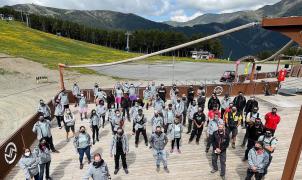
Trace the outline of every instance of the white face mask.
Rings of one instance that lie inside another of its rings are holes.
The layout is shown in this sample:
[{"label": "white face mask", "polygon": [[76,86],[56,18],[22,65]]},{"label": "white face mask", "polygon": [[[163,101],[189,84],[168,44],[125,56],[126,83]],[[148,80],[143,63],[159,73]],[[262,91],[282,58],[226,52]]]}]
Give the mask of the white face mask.
[{"label": "white face mask", "polygon": [[24,155],[27,157],[30,156],[30,152],[26,152]]}]

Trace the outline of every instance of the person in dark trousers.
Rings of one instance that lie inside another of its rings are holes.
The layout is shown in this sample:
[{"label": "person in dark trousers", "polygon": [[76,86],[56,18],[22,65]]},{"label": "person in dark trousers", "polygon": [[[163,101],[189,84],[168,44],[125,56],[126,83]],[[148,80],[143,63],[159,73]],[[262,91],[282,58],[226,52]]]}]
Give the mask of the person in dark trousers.
[{"label": "person in dark trousers", "polygon": [[127,137],[124,133],[124,132],[122,128],[118,128],[116,136],[115,134],[112,139],[110,151],[111,156],[112,158],[114,154],[115,164],[115,169],[114,174],[117,174],[119,170],[119,160],[121,157],[122,161],[122,165],[124,170],[127,175],[129,172],[127,167],[126,156],[128,154],[129,150],[128,138]]},{"label": "person in dark trousers", "polygon": [[52,120],[51,115],[51,111],[48,105],[47,105],[41,98],[40,103],[38,107],[38,111],[37,109],[38,113],[41,113],[39,114],[43,115],[44,119],[50,120],[50,121]]},{"label": "person in dark trousers", "polygon": [[19,160],[19,165],[21,169],[23,169],[25,175],[25,179],[28,180],[33,180],[31,179],[38,180],[39,180],[39,162],[37,157],[36,154],[32,153],[30,149],[29,148],[25,148],[24,153],[21,157],[20,162]]},{"label": "person in dark trousers", "polygon": [[190,85],[187,91],[187,100],[188,98],[187,103],[187,109],[192,102],[193,102],[195,93],[193,86],[194,85]]},{"label": "person in dark trousers", "polygon": [[64,113],[64,108],[62,104],[61,104],[59,100],[56,100],[55,106],[55,110],[54,114],[57,120],[57,123],[60,130],[62,127],[61,122],[65,123],[64,122],[64,117],[63,119],[64,115],[63,117]]},{"label": "person in dark trousers", "polygon": [[99,129],[101,125],[101,120],[99,116],[98,116],[96,111],[94,108],[91,112],[90,121],[90,125],[93,135],[92,134],[93,140],[93,145],[95,144],[95,140],[98,141],[99,141]]},{"label": "person in dark trousers", "polygon": [[187,111],[188,108],[187,103],[188,105],[188,100],[186,96],[185,95],[184,93],[182,96],[182,101],[184,105],[184,109],[182,113],[182,120],[180,120],[184,126],[186,125]]},{"label": "person in dark trousers", "polygon": [[40,138],[39,145],[34,149],[34,153],[38,159],[39,163],[39,167],[40,171],[39,176],[39,180],[43,180],[44,176],[44,172],[45,172],[46,178],[46,180],[51,180],[50,174],[49,172],[51,160],[50,146],[47,142],[46,139],[42,138],[41,140]]},{"label": "person in dark trousers", "polygon": [[197,101],[198,107],[201,107],[203,110],[205,108],[205,104],[206,100],[205,92],[200,92],[202,93],[198,96]]},{"label": "person in dark trousers", "polygon": [[188,127],[187,134],[191,133],[192,128],[192,124],[194,115],[198,110],[198,107],[195,100],[194,99],[191,105],[190,103],[190,106],[188,108],[188,113],[187,111],[188,117]]},{"label": "person in dark trousers", "polygon": [[221,106],[220,102],[216,94],[217,93],[213,93],[211,97],[208,102],[208,108],[209,112],[211,109],[212,111],[214,107],[217,107],[218,110],[220,110],[220,106]]},{"label": "person in dark trousers", "polygon": [[166,102],[166,91],[167,93],[165,86],[164,88],[164,84],[161,84],[161,85],[158,89],[157,91],[160,98],[165,102]]},{"label": "person in dark trousers", "polygon": [[229,137],[228,133],[223,124],[221,124],[218,126],[218,130],[213,133],[212,144],[213,145],[212,162],[213,170],[212,168],[211,173],[214,173],[218,171],[218,167],[217,164],[218,156],[220,159],[220,164],[221,170],[220,175],[222,179],[225,179],[226,158],[226,151],[229,145],[230,138]]},{"label": "person in dark trousers", "polygon": [[245,135],[243,139],[242,145],[240,146],[244,147],[245,146],[248,139],[248,135],[249,137],[248,133],[250,132],[249,128],[253,126],[255,124],[255,120],[258,118],[260,118],[260,115],[258,111],[258,107],[254,107],[252,111],[253,112],[250,112],[247,114],[245,119],[246,123],[246,131]]},{"label": "person in dark trousers", "polygon": [[139,137],[139,136],[141,132],[143,136],[145,141],[145,145],[148,146],[148,140],[146,132],[146,126],[147,120],[144,114],[143,115],[143,110],[141,108],[138,110],[138,114],[134,117],[135,129],[135,143],[136,147],[138,147]]},{"label": "person in dark trousers", "polygon": [[213,142],[213,138],[214,132],[218,130],[218,126],[220,125],[224,125],[224,123],[222,119],[220,118],[218,113],[217,113],[213,115],[215,116],[214,117],[213,120],[211,120],[207,129],[207,133],[208,135],[206,149],[205,151],[207,154],[209,150],[211,145]]},{"label": "person in dark trousers", "polygon": [[113,91],[110,91],[107,97],[107,109],[110,109],[112,106],[113,105],[114,107],[115,103],[115,98],[112,92]]},{"label": "person in dark trousers", "polygon": [[253,111],[256,106],[258,109],[258,102],[255,98],[255,96],[251,96],[249,100],[248,100],[244,109],[245,125],[246,123],[247,114]]},{"label": "person in dark trousers", "polygon": [[280,120],[280,116],[277,113],[277,108],[275,107],[273,107],[271,112],[267,113],[265,116],[265,129],[271,131],[273,136],[274,136],[276,130],[278,125],[279,124],[281,119]]},{"label": "person in dark trousers", "polygon": [[231,102],[231,97],[230,99],[229,94],[225,94],[224,98],[221,100],[221,117],[224,117],[224,114],[226,110],[229,106]]},{"label": "person in dark trousers", "polygon": [[121,106],[123,110],[122,111],[122,115],[125,120],[126,113],[127,114],[127,118],[129,122],[130,120],[130,115],[129,113],[131,105],[131,101],[128,94],[126,92],[122,98]]},{"label": "person in dark trousers", "polygon": [[105,124],[105,118],[106,120],[105,115],[106,117],[107,108],[104,103],[104,100],[100,100],[99,103],[96,108],[96,112],[97,114],[100,118],[101,120],[102,118],[102,128],[104,128]]},{"label": "person in dark trousers", "polygon": [[[235,97],[233,101],[234,105],[237,109],[238,113],[241,114],[242,118],[243,116],[243,111],[246,105],[246,99],[243,94],[242,92],[239,92],[238,96]],[[241,121],[241,126],[244,127],[244,123],[242,122]]]},{"label": "person in dark trousers", "polygon": [[248,140],[247,147],[245,153],[245,157],[244,155],[243,161],[246,161],[248,158],[248,154],[250,149],[251,149],[255,146],[255,142],[258,141],[259,137],[264,133],[264,127],[262,123],[260,118],[256,118],[254,123],[252,123],[248,126],[250,127],[246,129],[248,131],[247,135],[248,134],[247,138]]},{"label": "person in dark trousers", "polygon": [[189,143],[191,143],[193,140],[196,135],[196,144],[199,144],[200,137],[202,133],[203,129],[203,126],[206,120],[206,116],[205,115],[202,108],[199,107],[198,110],[199,111],[195,113],[193,117],[193,129],[191,133],[191,135],[189,139]]},{"label": "person in dark trousers", "polygon": [[43,137],[49,145],[52,152],[55,152],[57,153],[60,152],[56,150],[53,143],[53,140],[51,132],[51,125],[50,121],[46,119],[41,115],[40,117],[39,115],[39,121],[36,122],[33,127],[32,131],[37,134],[37,140],[40,141]]},{"label": "person in dark trousers", "polygon": [[247,171],[247,175],[245,179],[246,180],[251,180],[253,176],[255,176],[255,180],[261,180],[263,177],[265,168],[269,162],[269,156],[265,150],[263,148],[263,143],[258,141],[254,143],[256,144],[255,145],[254,148],[251,149],[248,154],[248,164],[249,166]]},{"label": "person in dark trousers", "polygon": [[231,135],[232,132],[232,148],[235,149],[235,145],[236,139],[238,132],[238,125],[239,127],[241,120],[242,122],[242,117],[240,113],[238,112],[236,107],[234,105],[232,108],[232,111],[225,114],[225,124],[228,129],[228,131]]},{"label": "person in dark trousers", "polygon": [[91,160],[90,150],[91,144],[91,139],[90,135],[86,132],[86,129],[83,125],[82,127],[81,125],[79,134],[76,137],[75,135],[74,141],[73,143],[76,150],[79,153],[80,169],[83,169],[83,159],[85,153],[88,160],[88,164],[90,164]]}]

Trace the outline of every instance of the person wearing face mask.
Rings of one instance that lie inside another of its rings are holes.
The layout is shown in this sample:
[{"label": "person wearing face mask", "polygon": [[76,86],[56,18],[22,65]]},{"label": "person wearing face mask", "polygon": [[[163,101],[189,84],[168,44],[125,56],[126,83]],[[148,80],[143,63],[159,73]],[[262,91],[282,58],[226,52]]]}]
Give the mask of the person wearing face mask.
[{"label": "person wearing face mask", "polygon": [[68,94],[66,90],[64,88],[58,96],[58,100],[60,100],[60,103],[63,105],[64,109],[67,108],[69,108],[69,103]]},{"label": "person wearing face mask", "polygon": [[109,121],[111,125],[112,135],[114,132],[114,122],[113,122],[115,115],[115,110],[116,110],[114,106],[114,103],[113,105],[112,103],[111,108],[109,108],[108,113],[108,121]]},{"label": "person wearing face mask", "polygon": [[184,109],[182,113],[182,117],[181,121],[184,127],[186,124],[186,120],[188,107],[187,102],[188,104],[188,100],[185,94],[184,95],[183,93],[182,98],[181,100],[184,105]]},{"label": "person wearing face mask", "polygon": [[156,86],[154,81],[153,80],[150,86],[151,98],[151,103],[150,101],[151,105],[153,100],[154,99],[156,98],[157,90],[157,86]]},{"label": "person wearing face mask", "polygon": [[193,86],[194,85],[190,85],[188,89],[187,90],[187,105],[186,103],[187,109],[191,103],[192,105],[192,103],[194,99],[195,92]]},{"label": "person wearing face mask", "polygon": [[86,132],[86,128],[83,126],[81,126],[80,129],[79,133],[75,136],[73,144],[76,150],[79,154],[80,169],[83,169],[83,158],[85,153],[86,155],[86,156],[88,160],[88,164],[90,164],[91,160],[90,150],[91,144],[91,139],[90,135]]},{"label": "person wearing face mask", "polygon": [[[243,94],[242,92],[239,92],[238,96],[235,97],[233,101],[234,105],[237,109],[238,113],[240,113],[241,116],[243,116],[243,111],[246,105],[246,99]],[[244,122],[242,122],[244,121],[240,122],[241,126],[244,127]]]},{"label": "person wearing face mask", "polygon": [[157,93],[156,98],[153,104],[153,106],[154,110],[158,112],[160,114],[164,113],[162,112],[165,107],[165,102],[161,99],[159,95]]},{"label": "person wearing face mask", "polygon": [[198,107],[200,107],[204,109],[205,107],[206,99],[205,92],[200,92],[202,93],[198,95],[197,100]]},{"label": "person wearing face mask", "polygon": [[96,95],[98,91],[99,87],[98,83],[95,83],[94,87],[93,88],[94,97],[96,100]]},{"label": "person wearing face mask", "polygon": [[248,100],[244,109],[245,121],[246,124],[247,118],[248,113],[253,112],[254,108],[258,108],[258,102],[255,98],[255,96],[251,96],[249,100]]},{"label": "person wearing face mask", "polygon": [[274,136],[276,130],[278,125],[280,122],[280,117],[277,113],[277,108],[275,107],[273,107],[271,112],[267,113],[265,116],[265,129],[271,131],[273,136]]},{"label": "person wearing face mask", "polygon": [[174,105],[173,108],[175,112],[175,116],[179,117],[181,122],[183,118],[183,114],[185,105],[180,97],[179,97]]},{"label": "person wearing face mask", "polygon": [[22,155],[20,160],[19,163],[20,168],[23,169],[25,175],[25,179],[28,180],[34,179],[35,180],[39,180],[39,163],[38,159],[34,153],[31,153],[31,150],[29,148],[25,148],[24,150],[24,154]]},{"label": "person wearing face mask", "polygon": [[115,98],[112,92],[110,91],[106,99],[107,101],[107,109],[109,109],[113,106],[115,106]]},{"label": "person wearing face mask", "polygon": [[66,133],[66,139],[67,143],[69,140],[69,136],[68,136],[71,129],[73,135],[72,136],[73,138],[75,131],[75,117],[74,115],[69,108],[67,109],[65,109],[64,116],[64,122]]},{"label": "person wearing face mask", "polygon": [[176,116],[175,111],[173,108],[171,102],[170,104],[169,102],[168,107],[164,112],[164,132],[166,133],[168,128],[170,124],[172,124]]},{"label": "person wearing face mask", "polygon": [[95,102],[97,106],[101,100],[105,102],[106,98],[107,100],[107,95],[105,91],[104,91],[100,88],[99,87],[95,97]]},{"label": "person wearing face mask", "polygon": [[224,114],[226,110],[229,106],[231,102],[232,102],[230,96],[229,98],[229,94],[225,94],[225,95],[221,102],[221,117],[224,117]]},{"label": "person wearing face mask", "polygon": [[248,157],[249,150],[253,148],[255,144],[256,140],[257,142],[259,138],[264,132],[264,128],[260,118],[256,118],[254,122],[254,123],[249,124],[249,126],[246,131],[247,131],[248,136],[247,137],[248,141],[247,146],[245,153],[245,155],[243,159],[243,161],[245,161],[249,158]]},{"label": "person wearing face mask", "polygon": [[[128,82],[122,83],[122,89],[124,93],[128,93],[129,94],[129,90],[131,85],[130,86]],[[132,83],[131,84],[132,84]]]},{"label": "person wearing face mask", "polygon": [[57,120],[57,123],[60,130],[62,128],[61,123],[62,122],[64,122],[64,108],[62,104],[61,104],[59,100],[56,100],[55,106],[55,110],[54,114]]},{"label": "person wearing face mask", "polygon": [[88,106],[87,104],[87,100],[83,93],[82,91],[79,99],[79,107],[80,117],[82,121],[83,119],[83,115],[84,113],[84,118],[87,119],[87,110]]},{"label": "person wearing face mask", "polygon": [[151,119],[152,131],[152,133],[154,133],[156,129],[156,127],[161,126],[159,127],[163,127],[164,122],[163,118],[159,115],[158,111],[156,111],[155,110],[154,115]]},{"label": "person wearing face mask", "polygon": [[143,102],[145,105],[146,110],[148,110],[149,107],[152,100],[152,94],[150,88],[150,86],[147,86],[143,93]]},{"label": "person wearing face mask", "polygon": [[136,124],[135,118],[138,114],[138,110],[143,108],[138,104],[140,103],[136,102],[135,103],[135,104],[132,108],[131,106],[130,113],[130,117],[133,123],[132,132],[134,136],[135,132],[135,122]]},{"label": "person wearing face mask", "polygon": [[79,97],[81,93],[80,94],[80,89],[76,82],[75,82],[72,88],[72,93],[75,99],[75,106],[76,108],[79,102]]},{"label": "person wearing face mask", "polygon": [[[258,118],[261,119],[260,117],[260,113],[258,111],[258,107],[254,107],[252,111],[247,114],[245,119],[246,123],[246,132],[241,146],[243,147],[245,146],[248,139],[249,134],[248,133],[250,132],[250,128],[255,124],[255,120]],[[253,144],[252,148],[254,146]]]},{"label": "person wearing face mask", "polygon": [[262,142],[264,146],[263,146],[265,151],[268,153],[269,157],[269,161],[267,165],[265,166],[264,171],[264,175],[268,174],[267,173],[268,168],[271,162],[273,157],[272,155],[274,152],[276,148],[278,142],[277,138],[273,136],[272,132],[268,130],[266,130],[265,134],[259,137],[258,140],[258,141]]},{"label": "person wearing face mask", "polygon": [[134,103],[137,99],[137,93],[136,95],[137,88],[141,85],[134,86],[134,84],[132,83],[130,84],[129,93],[129,97],[131,102],[131,106],[134,106]]},{"label": "person wearing face mask", "polygon": [[196,143],[198,146],[200,138],[203,130],[203,126],[206,120],[206,117],[204,113],[202,108],[199,107],[197,112],[193,115],[193,129],[192,131],[189,139],[189,143],[191,143],[193,140],[196,135]]},{"label": "person wearing face mask", "polygon": [[41,99],[39,104],[37,112],[41,114],[42,116],[43,114],[44,119],[50,120],[50,121],[52,120],[51,115],[51,111],[48,105]]},{"label": "person wearing face mask", "polygon": [[100,100],[99,105],[97,105],[96,110],[97,114],[101,119],[102,117],[103,122],[102,120],[102,128],[104,128],[105,124],[105,117],[107,109],[107,107],[105,105],[103,100]]},{"label": "person wearing face mask", "polygon": [[164,88],[164,84],[160,84],[162,85],[157,89],[157,92],[161,100],[162,99],[165,103],[166,101],[166,91],[167,93],[165,86]]},{"label": "person wearing face mask", "polygon": [[242,119],[241,113],[236,110],[238,109],[234,106],[233,105],[231,112],[226,113],[225,116],[225,124],[228,129],[229,133],[232,134],[232,148],[235,149],[235,145],[236,139],[238,132],[238,127],[241,123]]},{"label": "person wearing face mask", "polygon": [[195,100],[194,99],[188,108],[188,113],[187,111],[188,117],[188,127],[187,134],[191,133],[192,128],[192,124],[194,116],[194,114],[198,111],[198,107]]},{"label": "person wearing face mask", "polygon": [[219,100],[216,94],[217,93],[213,93],[211,97],[208,102],[208,108],[209,112],[211,109],[212,111],[214,107],[217,107],[218,111],[219,110],[221,105]]},{"label": "person wearing face mask", "polygon": [[121,99],[123,95],[123,92],[120,86],[116,86],[118,87],[115,89],[115,100],[116,108],[119,109],[117,108],[121,107]]},{"label": "person wearing face mask", "polygon": [[43,137],[39,142],[38,146],[36,147],[35,148],[33,154],[35,154],[38,159],[39,163],[39,171],[40,169],[39,176],[39,180],[43,180],[44,176],[44,170],[45,172],[46,178],[47,180],[51,180],[50,174],[49,172],[51,160],[51,155],[49,147],[49,145],[45,139]]},{"label": "person wearing face mask", "polygon": [[114,127],[113,129],[113,133],[115,134],[117,133],[117,129],[120,127],[122,128],[124,124],[124,120],[120,112],[120,110],[116,109],[115,111],[115,115],[112,122],[113,122]]},{"label": "person wearing face mask", "polygon": [[37,134],[37,140],[39,141],[43,138],[47,141],[50,146],[50,148],[52,151],[53,152],[58,152],[55,148],[53,144],[53,140],[51,130],[51,124],[49,120],[45,119],[44,118],[43,116],[39,116],[39,121],[36,122],[33,127],[32,131]]},{"label": "person wearing face mask", "polygon": [[168,130],[168,134],[171,140],[171,149],[170,153],[173,153],[174,149],[175,141],[176,143],[178,153],[181,153],[180,148],[181,135],[183,131],[183,127],[181,123],[180,122],[179,118],[176,117],[174,123],[175,124],[170,124]]},{"label": "person wearing face mask", "polygon": [[255,177],[256,180],[260,180],[263,178],[264,174],[264,170],[267,165],[269,162],[269,156],[267,152],[263,149],[263,143],[256,140],[254,148],[251,149],[248,154],[248,165],[247,175],[245,179],[246,180],[251,180],[254,175]]},{"label": "person wearing face mask", "polygon": [[156,129],[155,133],[151,134],[150,143],[152,149],[153,147],[153,153],[154,157],[156,160],[156,169],[158,173],[160,169],[160,164],[162,160],[164,167],[164,169],[168,174],[169,172],[167,165],[167,152],[165,151],[165,147],[167,144],[168,143],[168,139],[166,134],[162,132],[162,130],[161,126],[157,126]]},{"label": "person wearing face mask", "polygon": [[179,91],[177,88],[176,84],[173,84],[171,90],[170,88],[169,96],[170,94],[170,99],[173,100],[175,99],[176,95],[176,91]]},{"label": "person wearing face mask", "polygon": [[218,156],[220,159],[220,164],[221,170],[220,175],[222,179],[225,179],[226,160],[226,151],[229,145],[230,138],[227,131],[222,123],[219,125],[218,126],[218,130],[213,133],[212,144],[213,148],[212,159],[212,164],[213,168],[210,173],[214,173],[218,171],[218,167],[217,164]]},{"label": "person wearing face mask", "polygon": [[129,122],[130,120],[130,113],[129,113],[131,106],[131,101],[129,97],[129,94],[127,93],[125,93],[124,96],[123,96],[121,101],[122,113],[123,118],[125,118],[127,114],[127,118]]},{"label": "person wearing face mask", "polygon": [[109,172],[108,166],[107,165],[105,161],[104,161],[99,153],[95,153],[97,154],[94,154],[94,162],[92,163],[90,163],[89,167],[86,173],[83,178],[83,180],[89,180],[89,178],[92,178],[94,180],[107,180],[111,179]]},{"label": "person wearing face mask", "polygon": [[148,146],[148,140],[146,132],[146,126],[147,120],[144,114],[143,115],[143,111],[141,107],[140,109],[139,107],[137,115],[135,116],[133,120],[134,124],[135,134],[135,146],[138,147],[139,140],[139,136],[141,132],[143,136],[145,141],[145,145]]},{"label": "person wearing face mask", "polygon": [[200,95],[205,94],[205,88],[203,84],[202,84],[198,87],[197,91],[197,95],[200,96]]},{"label": "person wearing face mask", "polygon": [[209,122],[213,120],[216,113],[217,115],[218,113],[219,118],[221,118],[220,114],[221,114],[219,110],[218,110],[216,106],[214,106],[212,110],[209,110],[208,114],[207,123],[208,126]]},{"label": "person wearing face mask", "polygon": [[119,160],[121,156],[122,161],[122,165],[125,172],[126,174],[130,173],[128,171],[126,159],[126,155],[128,154],[129,150],[129,146],[127,137],[124,133],[123,129],[118,127],[117,134],[113,136],[111,143],[110,150],[110,156],[113,157],[114,155],[115,163],[115,169],[114,174],[117,174],[119,170]]},{"label": "person wearing face mask", "polygon": [[93,145],[95,144],[95,140],[98,141],[99,141],[99,129],[101,125],[101,120],[95,109],[94,108],[91,112],[90,121],[90,125],[93,135],[92,134],[93,140]]},{"label": "person wearing face mask", "polygon": [[207,129],[207,136],[208,134],[207,141],[206,151],[205,151],[207,154],[213,141],[213,136],[214,132],[218,130],[218,126],[220,125],[224,125],[224,124],[223,120],[218,116],[221,114],[217,113],[215,115],[214,113],[214,117],[213,120],[210,121]]}]

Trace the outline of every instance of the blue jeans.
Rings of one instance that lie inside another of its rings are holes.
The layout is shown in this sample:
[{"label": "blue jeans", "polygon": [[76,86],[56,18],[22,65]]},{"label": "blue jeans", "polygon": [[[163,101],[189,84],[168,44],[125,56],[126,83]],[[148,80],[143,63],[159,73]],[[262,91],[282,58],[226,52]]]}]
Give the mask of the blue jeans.
[{"label": "blue jeans", "polygon": [[167,167],[167,155],[165,150],[154,150],[154,156],[156,160],[156,165],[159,166],[160,166],[161,161],[163,161],[164,168],[165,167]]},{"label": "blue jeans", "polygon": [[[39,173],[33,176],[34,180],[40,180],[40,178]],[[28,180],[32,180],[30,179],[25,179]]]},{"label": "blue jeans", "polygon": [[88,146],[84,148],[78,148],[79,158],[80,164],[83,164],[83,160],[84,154],[85,153],[87,158],[89,162],[91,161],[90,148],[90,146]]},{"label": "blue jeans", "polygon": [[48,162],[43,164],[41,164],[39,165],[40,169],[39,178],[40,176],[39,180],[43,180],[44,172],[44,168],[46,172],[46,179],[50,178],[49,173],[49,169],[51,161]]}]

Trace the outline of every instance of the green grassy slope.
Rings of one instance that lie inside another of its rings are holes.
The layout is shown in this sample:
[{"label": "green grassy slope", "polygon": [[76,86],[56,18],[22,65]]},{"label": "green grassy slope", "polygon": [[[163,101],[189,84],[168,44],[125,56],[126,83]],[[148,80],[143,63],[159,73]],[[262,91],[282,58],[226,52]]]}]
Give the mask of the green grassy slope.
[{"label": "green grassy slope", "polygon": [[[50,68],[57,68],[58,63],[64,63],[69,65],[103,63],[117,61],[141,55],[137,53],[127,53],[127,52],[92,44],[70,39],[53,35],[29,28],[22,23],[11,21],[13,22],[0,21],[0,52],[19,57],[23,57],[40,63]],[[161,56],[156,56],[147,60],[156,61],[160,61],[171,60],[173,57]],[[176,58],[177,61],[193,61],[189,58]],[[85,69],[81,69],[80,72],[87,73],[92,73],[92,71]],[[214,60],[214,62],[225,62],[218,60]]]}]

